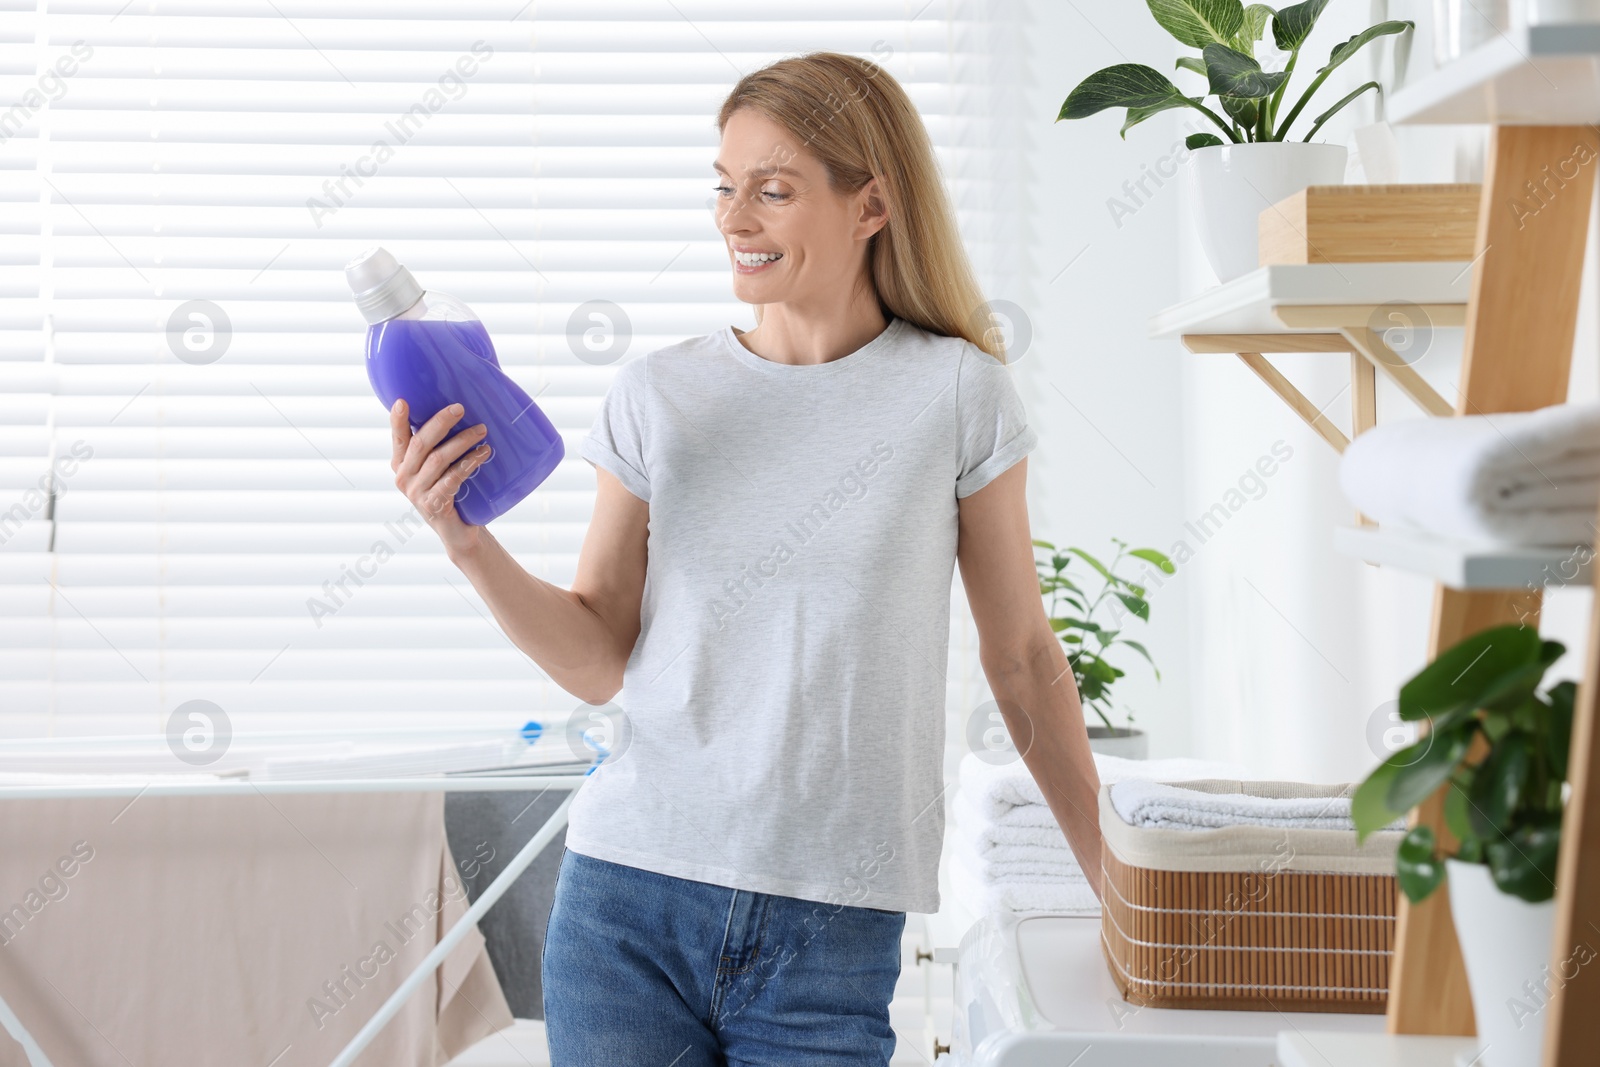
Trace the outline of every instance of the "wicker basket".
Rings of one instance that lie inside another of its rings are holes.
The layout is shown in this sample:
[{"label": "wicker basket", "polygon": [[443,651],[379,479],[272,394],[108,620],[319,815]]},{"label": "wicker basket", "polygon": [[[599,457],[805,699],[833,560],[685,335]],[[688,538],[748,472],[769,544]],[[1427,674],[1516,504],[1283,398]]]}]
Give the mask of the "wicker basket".
[{"label": "wicker basket", "polygon": [[[1235,826],[1211,830],[1150,829],[1130,826],[1114,811],[1108,786],[1101,789],[1099,814],[1104,842],[1102,942],[1110,973],[1126,1000],[1137,1005],[1179,1008],[1384,1013],[1397,905],[1394,856],[1402,831],[1372,833],[1359,847],[1352,832]],[[1280,797],[1346,797],[1354,787],[1208,780],[1175,784],[1198,791]]]}]

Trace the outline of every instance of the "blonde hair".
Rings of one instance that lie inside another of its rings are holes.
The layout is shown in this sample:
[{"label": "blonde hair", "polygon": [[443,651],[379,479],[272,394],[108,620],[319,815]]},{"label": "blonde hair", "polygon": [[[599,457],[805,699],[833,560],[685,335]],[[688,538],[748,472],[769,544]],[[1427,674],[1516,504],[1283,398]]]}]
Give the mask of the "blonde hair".
[{"label": "blonde hair", "polygon": [[925,126],[902,86],[875,62],[839,53],[815,52],[778,61],[742,77],[721,106],[716,120],[719,134],[735,111],[750,107],[788,130],[825,167],[831,188],[847,195],[857,192],[876,176],[889,215],[885,226],[868,241],[869,276],[882,310],[934,334],[963,338],[1003,362],[1005,358],[1003,337],[994,329],[961,239]]}]

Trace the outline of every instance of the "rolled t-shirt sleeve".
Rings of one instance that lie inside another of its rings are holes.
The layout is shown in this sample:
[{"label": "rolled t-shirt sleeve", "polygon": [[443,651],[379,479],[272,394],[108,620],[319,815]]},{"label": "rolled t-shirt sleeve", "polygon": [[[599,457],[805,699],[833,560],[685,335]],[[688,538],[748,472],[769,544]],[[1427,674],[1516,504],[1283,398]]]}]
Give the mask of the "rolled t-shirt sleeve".
[{"label": "rolled t-shirt sleeve", "polygon": [[974,345],[968,344],[963,352],[957,374],[957,408],[959,427],[959,459],[955,495],[961,499],[979,490],[1031,451],[1037,443],[1037,433],[1028,423],[1022,400],[1015,386],[1010,368]]},{"label": "rolled t-shirt sleeve", "polygon": [[650,485],[645,461],[646,407],[648,389],[647,357],[639,357],[625,364],[619,369],[603,400],[591,429],[578,443],[579,454],[591,463],[612,473],[628,491],[646,502],[650,500]]}]

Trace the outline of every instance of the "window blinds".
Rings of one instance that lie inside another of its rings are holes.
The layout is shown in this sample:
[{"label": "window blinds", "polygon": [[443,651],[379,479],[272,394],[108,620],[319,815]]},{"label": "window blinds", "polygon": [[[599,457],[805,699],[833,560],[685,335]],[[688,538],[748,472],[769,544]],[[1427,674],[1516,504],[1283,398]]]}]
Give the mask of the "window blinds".
[{"label": "window blinds", "polygon": [[731,298],[725,256],[710,213],[716,108],[739,74],[783,55],[821,47],[876,58],[905,84],[927,120],[981,265],[999,234],[993,128],[978,119],[995,65],[984,27],[959,4],[819,0],[761,5],[663,0],[613,2],[250,0],[163,2],[0,0],[0,266],[0,731],[9,736],[150,733],[184,702],[205,699],[225,711],[233,730],[503,725],[569,713],[579,704],[506,640],[391,479],[386,414],[365,381],[362,323],[340,268],[366,246],[383,243],[428,287],[464,298],[483,318],[505,367],[565,435],[569,459],[493,529],[533,574],[568,585],[592,506],[594,473],[574,451],[618,365],[665,343],[753,317]]}]

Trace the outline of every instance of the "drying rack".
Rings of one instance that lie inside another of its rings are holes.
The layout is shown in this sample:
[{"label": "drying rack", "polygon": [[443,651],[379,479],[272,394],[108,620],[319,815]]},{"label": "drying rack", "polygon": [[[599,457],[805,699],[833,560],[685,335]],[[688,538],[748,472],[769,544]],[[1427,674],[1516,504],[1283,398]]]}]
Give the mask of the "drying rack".
[{"label": "drying rack", "polygon": [[[201,797],[357,793],[567,791],[568,796],[333,1060],[329,1067],[349,1067],[414,993],[440,967],[446,957],[567,824],[568,811],[578,790],[608,753],[590,742],[598,756],[580,773],[523,773],[519,767],[388,777],[313,778],[252,780],[245,776],[226,778],[198,772],[192,782],[173,774],[140,782],[127,775],[117,775],[115,781],[0,784],[0,800],[166,796]],[[404,731],[255,733],[235,735],[239,740],[291,742],[297,739],[374,741],[442,736],[505,735],[508,731],[419,731]],[[24,1050],[30,1067],[56,1067],[9,1005],[0,997],[0,1025]],[[31,747],[36,752],[54,748],[67,753],[75,742],[149,743],[149,738],[52,739],[9,743]],[[538,725],[530,723],[520,734],[531,746],[543,734]]]}]

